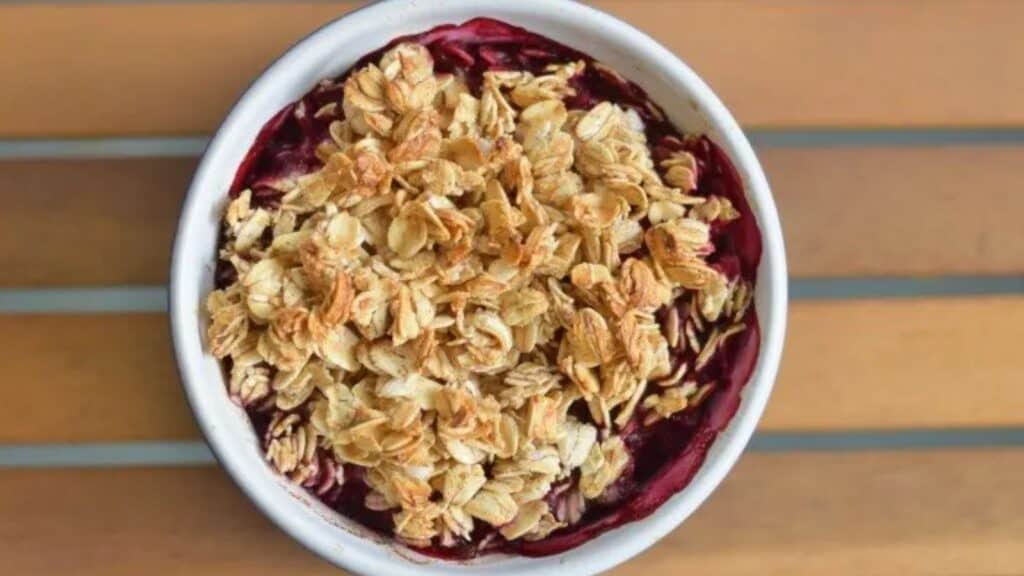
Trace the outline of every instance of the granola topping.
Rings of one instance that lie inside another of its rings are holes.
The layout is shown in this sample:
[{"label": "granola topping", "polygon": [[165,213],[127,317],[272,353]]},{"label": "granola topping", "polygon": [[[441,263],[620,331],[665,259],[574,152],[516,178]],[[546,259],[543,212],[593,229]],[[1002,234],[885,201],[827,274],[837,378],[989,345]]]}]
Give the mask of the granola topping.
[{"label": "granola topping", "polygon": [[648,140],[651,127],[635,106],[612,100],[580,101],[580,77],[615,73],[585,57],[520,69],[504,67],[466,73],[421,42],[399,42],[322,91],[337,98],[310,111],[303,100],[291,113],[326,125],[311,169],[277,172],[239,190],[225,210],[220,259],[229,272],[207,299],[209,351],[229,365],[229,394],[265,423],[266,460],[279,472],[329,498],[348,493],[345,480],[363,485],[356,505],[408,546],[451,549],[497,541],[531,543],[571,530],[592,511],[625,500],[642,470],[643,438],[668,419],[696,420],[720,384],[714,379],[728,347],[751,323],[751,279],[717,251],[716,239],[731,222],[747,217],[727,195],[699,189],[704,165],[681,139]]}]

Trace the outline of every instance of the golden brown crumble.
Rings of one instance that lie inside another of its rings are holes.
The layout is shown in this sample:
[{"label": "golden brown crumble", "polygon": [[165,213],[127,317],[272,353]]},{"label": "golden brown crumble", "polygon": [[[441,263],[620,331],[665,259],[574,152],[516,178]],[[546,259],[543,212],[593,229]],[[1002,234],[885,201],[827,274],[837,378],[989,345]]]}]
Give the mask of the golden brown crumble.
[{"label": "golden brown crumble", "polygon": [[[240,404],[264,406],[273,413],[265,456],[276,469],[300,483],[318,474],[318,446],[339,462],[366,467],[368,509],[393,511],[395,534],[408,543],[451,545],[470,536],[477,521],[497,527],[506,539],[538,539],[580,518],[587,500],[599,498],[631,463],[620,432],[639,410],[646,425],[701,403],[714,384],[697,382],[693,376],[727,339],[745,328],[739,322],[750,303],[749,285],[728,279],[707,263],[711,223],[740,217],[727,198],[694,196],[698,167],[692,155],[681,151],[662,163],[664,179],[656,171],[638,114],[605,101],[587,111],[567,109],[562,99],[574,92],[568,80],[584,68],[582,62],[551,66],[540,76],[524,72],[486,72],[478,99],[456,76],[435,74],[429,52],[417,44],[401,44],[346,79],[341,107],[345,117],[330,124],[330,139],[318,148],[323,169],[275,183],[285,193],[276,207],[255,207],[248,189],[230,203],[224,217],[226,240],[219,255],[238,271],[238,281],[209,295],[208,346],[215,357],[232,359],[228,390]],[[681,326],[674,306],[663,329],[654,313],[690,291],[698,310]],[[544,496],[573,477],[579,486],[553,511]],[[678,344],[692,348],[696,365],[673,368],[668,350]],[[590,415],[586,423],[569,412],[580,402]],[[314,113],[320,118],[338,114],[333,103]],[[721,318],[731,319],[724,329],[706,329]]]}]

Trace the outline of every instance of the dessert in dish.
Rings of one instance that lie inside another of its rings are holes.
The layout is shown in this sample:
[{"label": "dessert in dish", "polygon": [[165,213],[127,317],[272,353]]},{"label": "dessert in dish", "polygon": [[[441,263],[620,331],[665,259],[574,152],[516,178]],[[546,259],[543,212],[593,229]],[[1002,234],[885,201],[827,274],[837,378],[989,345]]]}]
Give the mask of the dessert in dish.
[{"label": "dessert in dish", "polygon": [[677,129],[642,89],[586,54],[524,29],[491,19],[477,19],[393,40],[337,78],[327,79],[267,121],[237,171],[224,216],[214,290],[208,298],[208,348],[226,366],[230,394],[249,414],[271,466],[345,516],[428,555],[461,559],[491,552],[544,556],[572,548],[622,523],[642,518],[687,485],[736,408],[757,356],[759,329],[752,299],[761,246],[759,232],[732,163],[709,138]]}]

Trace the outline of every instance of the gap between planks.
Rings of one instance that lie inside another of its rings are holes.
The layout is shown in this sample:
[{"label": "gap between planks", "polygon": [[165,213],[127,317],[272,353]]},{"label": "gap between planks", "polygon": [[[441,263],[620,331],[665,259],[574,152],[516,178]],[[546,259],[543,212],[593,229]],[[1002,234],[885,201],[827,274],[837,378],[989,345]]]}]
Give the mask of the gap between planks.
[{"label": "gap between planks", "polygon": [[[793,130],[777,129],[750,129],[745,133],[753,145],[766,148],[916,146],[991,145],[1024,145],[1024,128],[923,129],[881,129],[875,130],[841,129]],[[174,158],[198,157],[204,152],[210,140],[208,136],[154,136],[146,137],[68,138],[39,139],[35,138],[13,139],[0,139],[0,160],[61,159]]]},{"label": "gap between planks", "polygon": [[[833,432],[757,432],[747,447],[747,451],[755,453],[887,451],[898,450],[937,450],[953,448],[973,448],[1024,447],[1024,428],[987,428],[983,429],[845,431]],[[215,464],[216,459],[203,441],[160,441],[154,442],[13,444],[0,444],[0,469],[29,468],[90,468],[202,466]]]},{"label": "gap between planks", "polygon": [[[794,300],[937,297],[944,296],[961,297],[1024,294],[1024,276],[989,277],[985,276],[955,276],[932,278],[790,278],[789,297]],[[0,314],[118,313],[158,313],[167,311],[167,289],[163,286],[121,286],[117,287],[87,287],[28,289],[0,289]]]}]

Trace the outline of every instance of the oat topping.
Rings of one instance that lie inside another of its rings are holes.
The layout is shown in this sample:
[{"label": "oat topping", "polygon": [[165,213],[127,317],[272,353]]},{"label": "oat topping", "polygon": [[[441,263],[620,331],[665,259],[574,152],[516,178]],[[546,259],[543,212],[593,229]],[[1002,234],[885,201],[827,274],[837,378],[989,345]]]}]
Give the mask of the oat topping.
[{"label": "oat topping", "polygon": [[[750,286],[710,265],[712,227],[741,217],[726,197],[694,195],[700,168],[692,154],[677,151],[656,165],[637,112],[605,100],[586,110],[569,110],[563,100],[575,94],[571,79],[586,68],[583,61],[548,66],[543,72],[485,71],[477,97],[459,76],[436,73],[430,51],[415,43],[403,43],[346,78],[341,101],[307,113],[330,119],[329,136],[316,150],[323,168],[278,179],[279,203],[256,203],[254,190],[243,190],[226,208],[220,258],[233,266],[238,279],[208,295],[208,346],[214,357],[230,359],[229,392],[237,402],[270,414],[265,454],[272,466],[296,482],[324,490],[344,481],[343,464],[365,468],[366,509],[391,513],[394,534],[409,544],[451,546],[469,540],[480,522],[495,528],[505,540],[536,540],[580,520],[591,501],[601,499],[633,463],[624,435],[633,422],[646,427],[704,402],[716,383],[700,381],[699,372],[725,343],[745,328],[742,320],[751,298]],[[693,364],[673,362],[670,350],[690,349]]]}]

